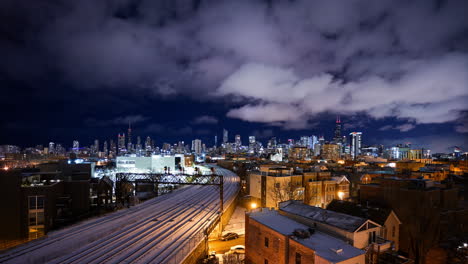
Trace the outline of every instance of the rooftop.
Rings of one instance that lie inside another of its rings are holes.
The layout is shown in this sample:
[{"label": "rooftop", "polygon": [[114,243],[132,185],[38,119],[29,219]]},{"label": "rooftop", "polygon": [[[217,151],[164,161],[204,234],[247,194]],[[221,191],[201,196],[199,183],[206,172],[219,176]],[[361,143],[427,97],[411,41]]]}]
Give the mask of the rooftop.
[{"label": "rooftop", "polygon": [[281,202],[279,207],[281,211],[284,211],[296,215],[301,216],[306,218],[342,229],[351,232],[355,231],[364,224],[368,220],[363,218],[349,215],[328,210],[317,207],[307,205],[299,201],[290,200],[290,201]]},{"label": "rooftop", "polygon": [[379,207],[368,207],[348,201],[334,200],[327,206],[328,210],[355,216],[369,219],[381,225],[383,225],[391,212],[391,209],[387,208]]},{"label": "rooftop", "polygon": [[341,262],[354,257],[365,254],[364,251],[356,248],[339,239],[333,237],[321,232],[316,231],[309,238],[299,238],[291,235],[297,229],[301,229],[308,230],[308,227],[289,218],[278,213],[278,211],[265,208],[260,208],[255,211],[248,213],[249,217],[262,224],[286,236],[291,236],[291,239],[315,251],[315,254],[331,262],[336,263]]}]

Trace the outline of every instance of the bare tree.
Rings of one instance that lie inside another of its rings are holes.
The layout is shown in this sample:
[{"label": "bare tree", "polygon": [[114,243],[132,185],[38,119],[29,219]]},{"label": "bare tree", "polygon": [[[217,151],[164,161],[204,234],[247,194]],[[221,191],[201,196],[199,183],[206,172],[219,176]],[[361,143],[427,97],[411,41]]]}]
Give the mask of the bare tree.
[{"label": "bare tree", "polygon": [[405,223],[408,233],[409,243],[410,255],[414,256],[415,263],[420,264],[425,263],[425,257],[430,249],[438,243],[440,235],[440,213],[438,208],[426,200],[424,195],[419,194],[414,196],[415,201],[411,203],[410,209],[412,212],[412,216],[407,223]]},{"label": "bare tree", "polygon": [[277,207],[280,202],[282,202],[290,200],[302,200],[303,198],[303,189],[305,189],[301,186],[295,186],[291,185],[291,182],[278,181],[275,177],[274,182],[274,187],[272,191],[274,201]]}]

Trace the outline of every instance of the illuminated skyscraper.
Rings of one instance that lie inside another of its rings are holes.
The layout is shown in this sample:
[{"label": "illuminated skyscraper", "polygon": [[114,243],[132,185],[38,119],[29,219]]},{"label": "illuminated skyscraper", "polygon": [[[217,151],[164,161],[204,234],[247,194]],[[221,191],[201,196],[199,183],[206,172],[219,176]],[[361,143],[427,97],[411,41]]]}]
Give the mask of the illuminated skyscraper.
[{"label": "illuminated skyscraper", "polygon": [[55,149],[55,144],[54,142],[50,142],[49,145],[49,154],[54,154],[56,152]]},{"label": "illuminated skyscraper", "polygon": [[135,146],[135,151],[139,157],[140,154],[141,156],[142,148],[141,140],[140,136],[137,136],[137,142]]},{"label": "illuminated skyscraper", "polygon": [[93,146],[94,153],[98,153],[99,151],[99,141],[100,140],[96,139],[94,141],[94,148]]},{"label": "illuminated skyscraper", "polygon": [[131,123],[129,121],[129,125],[127,135],[128,139],[126,140],[128,141],[127,146],[127,150],[130,154],[131,153],[133,152],[132,135]]},{"label": "illuminated skyscraper", "polygon": [[103,146],[104,157],[105,156],[109,155],[108,154],[108,145],[107,141],[104,141]]},{"label": "illuminated skyscraper", "polygon": [[148,151],[152,151],[151,141],[152,141],[150,137],[148,135],[145,142],[145,150]]},{"label": "illuminated skyscraper", "polygon": [[125,153],[126,152],[125,143],[125,134],[120,135],[119,133],[118,138],[118,151],[119,153],[117,154],[121,155]]},{"label": "illuminated skyscraper", "polygon": [[343,143],[342,142],[341,130],[342,128],[341,121],[339,116],[337,116],[335,127],[334,134],[333,142],[337,144]]},{"label": "illuminated skyscraper", "polygon": [[352,158],[355,159],[361,154],[362,136],[362,132],[352,132],[350,133],[351,139],[351,148],[350,150]]},{"label": "illuminated skyscraper", "polygon": [[201,154],[202,152],[202,144],[200,139],[196,139],[192,141],[192,152],[196,153],[197,154]]},{"label": "illuminated skyscraper", "polygon": [[225,129],[223,129],[223,143],[227,143],[228,141],[228,131]]},{"label": "illuminated skyscraper", "polygon": [[277,144],[277,142],[276,137],[272,137],[268,142],[267,146],[269,149],[276,148]]},{"label": "illuminated skyscraper", "polygon": [[235,138],[235,143],[236,147],[240,147],[242,145],[241,142],[241,136],[240,135],[236,135]]},{"label": "illuminated skyscraper", "polygon": [[76,155],[79,151],[79,141],[75,140],[74,139],[72,147],[72,150]]}]

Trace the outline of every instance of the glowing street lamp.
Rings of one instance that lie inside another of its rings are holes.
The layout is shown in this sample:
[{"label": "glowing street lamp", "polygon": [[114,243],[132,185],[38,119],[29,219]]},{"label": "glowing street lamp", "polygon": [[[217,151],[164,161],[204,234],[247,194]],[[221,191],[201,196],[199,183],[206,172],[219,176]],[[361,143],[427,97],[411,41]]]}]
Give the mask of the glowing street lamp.
[{"label": "glowing street lamp", "polygon": [[344,192],[340,191],[339,190],[338,195],[339,199],[342,200],[343,200],[344,196]]},{"label": "glowing street lamp", "polygon": [[250,206],[252,208],[250,209],[254,209],[257,208],[257,204],[254,202],[252,202]]}]

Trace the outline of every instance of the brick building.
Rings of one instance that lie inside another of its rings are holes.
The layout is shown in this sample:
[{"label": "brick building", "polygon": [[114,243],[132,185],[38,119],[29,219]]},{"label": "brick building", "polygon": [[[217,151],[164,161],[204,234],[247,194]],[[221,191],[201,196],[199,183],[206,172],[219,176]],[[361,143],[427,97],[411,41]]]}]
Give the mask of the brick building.
[{"label": "brick building", "polygon": [[365,264],[365,251],[356,248],[337,238],[331,236],[295,221],[278,213],[278,211],[265,208],[261,208],[246,214],[246,263],[265,264],[311,264],[316,263]]}]

